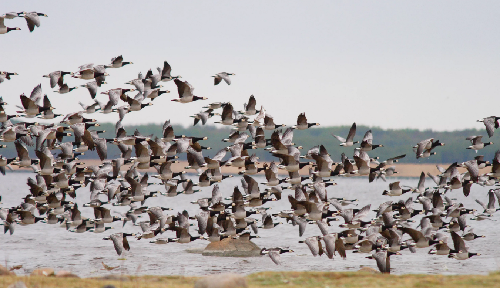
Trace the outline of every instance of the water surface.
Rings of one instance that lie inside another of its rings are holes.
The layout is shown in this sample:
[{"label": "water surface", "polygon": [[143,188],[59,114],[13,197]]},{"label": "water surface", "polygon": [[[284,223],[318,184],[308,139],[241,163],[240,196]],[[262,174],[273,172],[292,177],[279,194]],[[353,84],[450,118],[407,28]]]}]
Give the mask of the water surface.
[{"label": "water surface", "polygon": [[[223,272],[231,272],[247,274],[262,271],[357,271],[363,266],[376,267],[375,261],[365,258],[369,254],[355,254],[348,250],[346,261],[336,256],[333,261],[324,256],[314,258],[305,244],[299,244],[298,241],[321,233],[316,225],[308,225],[304,237],[299,237],[298,228],[291,225],[279,225],[273,229],[267,230],[260,229],[259,234],[262,238],[252,240],[261,247],[290,246],[295,252],[282,255],[283,265],[276,266],[267,256],[247,258],[206,257],[199,254],[187,253],[186,249],[203,249],[209,241],[197,241],[187,244],[170,243],[165,245],[150,244],[148,239],[139,240],[129,237],[130,251],[121,256],[117,256],[111,241],[105,241],[101,238],[117,232],[140,233],[140,228],[129,223],[123,228],[121,221],[109,225],[115,228],[99,234],[89,232],[81,234],[71,233],[56,225],[50,225],[41,223],[25,226],[17,225],[14,235],[0,234],[0,261],[4,261],[10,266],[23,264],[23,269],[15,271],[19,274],[28,274],[34,269],[42,267],[51,267],[57,270],[69,270],[82,277],[95,277],[109,274],[168,275],[202,275]],[[497,245],[500,232],[497,212],[491,220],[479,221],[468,221],[476,233],[487,237],[465,243],[470,247],[470,251],[483,254],[464,261],[460,261],[443,256],[428,255],[429,248],[418,249],[414,255],[406,250],[401,252],[404,255],[391,257],[391,266],[394,274],[415,273],[442,274],[483,274],[500,269],[497,261],[500,255]],[[378,181],[370,184],[366,178],[336,178],[337,186],[327,188],[329,197],[344,197],[348,199],[359,199],[358,208],[370,203],[374,209],[383,202],[390,200],[408,199],[408,194],[398,197],[382,196],[382,191],[388,188],[388,182]],[[11,207],[19,204],[28,191],[26,180],[29,176],[34,177],[32,173],[11,173],[1,178],[0,194],[3,202],[2,207]],[[199,211],[198,206],[189,203],[201,197],[210,197],[212,188],[206,187],[199,193],[168,198],[163,196],[147,199],[145,205],[170,207],[175,210],[166,212],[176,213],[185,209],[193,216]],[[486,203],[488,187],[474,185],[470,196],[466,198],[459,190],[452,191],[450,195],[466,206],[482,211],[481,207],[475,202],[476,197]],[[77,191],[77,199],[82,215],[93,218],[93,208],[85,208],[80,205],[89,201],[89,188],[82,188]],[[291,208],[286,197],[292,190],[286,190],[281,201],[269,202],[263,206],[272,208],[269,213]],[[230,197],[234,186],[239,185],[241,176],[225,179],[220,185],[224,197]],[[418,179],[412,178],[389,178],[389,182],[400,180],[403,185],[416,186]],[[332,222],[330,232],[340,232],[339,222]],[[110,272],[103,269],[102,262],[110,266],[120,267]],[[164,190],[164,186],[152,185],[150,191]],[[112,211],[126,212],[127,207],[113,207]],[[162,237],[175,237],[174,232],[165,232]],[[264,182],[264,178],[256,177],[257,182]],[[196,235],[195,227],[191,227],[191,234]],[[433,182],[427,178],[427,187]],[[418,223],[422,215],[414,218]],[[367,218],[376,216],[373,211]],[[144,213],[143,220],[147,220],[148,216]]]}]

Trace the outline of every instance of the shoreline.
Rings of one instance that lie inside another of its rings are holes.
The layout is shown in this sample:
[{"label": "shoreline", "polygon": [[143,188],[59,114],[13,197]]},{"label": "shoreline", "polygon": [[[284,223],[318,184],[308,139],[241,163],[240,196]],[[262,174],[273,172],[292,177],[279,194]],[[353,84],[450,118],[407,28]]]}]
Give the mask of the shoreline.
[{"label": "shoreline", "polygon": [[[446,168],[451,164],[415,164],[405,163],[399,164],[397,163],[389,166],[395,166],[398,173],[390,177],[420,177],[421,172],[428,173],[435,175],[441,174],[435,165]],[[187,161],[179,161],[179,163],[172,164],[172,171],[175,172],[185,171],[190,174],[196,174],[195,169],[185,169],[185,167],[189,165]],[[222,174],[230,174],[235,175],[244,170],[232,167],[223,166],[221,170]],[[78,160],[86,165],[79,165],[79,167],[96,165],[100,165],[102,161],[95,159]],[[308,170],[310,166],[306,166],[299,171],[300,176],[304,176],[308,175]],[[140,172],[157,173],[156,169],[152,167],[148,169],[141,169]],[[487,167],[479,170],[480,174],[491,172],[491,168]],[[19,168],[14,166],[13,170],[31,171],[31,168]],[[279,169],[279,175],[289,175],[285,170]],[[462,173],[467,172],[466,168],[458,167],[459,172]],[[256,167],[262,167],[265,163],[269,164],[269,162],[259,162]],[[121,170],[127,170],[131,165],[130,164],[122,166]],[[256,175],[264,175],[263,171]],[[366,176],[354,176],[357,177],[368,177]],[[8,168],[6,174],[10,173],[9,172]]]}]

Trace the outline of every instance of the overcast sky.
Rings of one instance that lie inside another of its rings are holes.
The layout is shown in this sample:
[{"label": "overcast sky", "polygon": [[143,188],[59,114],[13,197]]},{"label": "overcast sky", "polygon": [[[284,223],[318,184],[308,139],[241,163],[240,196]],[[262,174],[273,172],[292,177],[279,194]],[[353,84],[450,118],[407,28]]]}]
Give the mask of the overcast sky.
[{"label": "overcast sky", "polygon": [[[20,73],[0,85],[0,94],[10,105],[6,109],[13,113],[15,104],[20,105],[19,94],[28,94],[39,82],[56,108],[55,112],[64,114],[81,109],[77,102],[92,103],[88,90],[81,89],[62,95],[54,93],[43,75],[56,70],[75,71],[83,63],[108,64],[112,57],[122,54],[125,60],[135,63],[119,69],[108,69],[107,83],[100,91],[121,87],[132,87],[123,83],[152,68],[156,70],[166,60],[172,65],[172,75],[180,75],[195,87],[195,94],[210,99],[188,104],[170,102],[178,94],[173,81],[163,85],[173,93],[161,95],[152,106],[126,115],[124,123],[158,123],[170,118],[175,123],[190,124],[193,119],[188,117],[210,102],[229,101],[239,110],[252,94],[256,96],[258,106],[263,105],[276,122],[293,125],[299,113],[305,112],[310,122],[319,122],[323,126],[359,124],[387,128],[409,128],[447,130],[484,127],[475,120],[499,113],[500,69],[500,1],[216,1],[102,1],[3,1],[0,13],[30,11],[46,13],[49,18],[41,17],[41,26],[30,33],[23,18],[4,21],[8,27],[20,27],[22,31],[13,31],[0,36],[0,70]],[[230,86],[224,83],[214,86],[212,75],[222,71],[236,73]],[[93,118],[106,122],[117,122],[117,114],[107,116],[94,114]],[[66,77],[69,86],[81,85],[87,81]],[[98,100],[105,101],[107,96],[101,94]]]}]

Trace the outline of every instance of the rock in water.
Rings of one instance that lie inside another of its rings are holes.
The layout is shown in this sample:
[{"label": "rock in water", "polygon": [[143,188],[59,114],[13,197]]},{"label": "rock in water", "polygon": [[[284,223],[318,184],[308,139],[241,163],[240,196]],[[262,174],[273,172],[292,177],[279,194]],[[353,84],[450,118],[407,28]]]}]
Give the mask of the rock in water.
[{"label": "rock in water", "polygon": [[257,245],[250,241],[239,239],[226,238],[218,242],[210,242],[204,250],[202,254],[204,256],[211,256],[234,257],[251,257],[260,256],[260,249]]},{"label": "rock in water", "polygon": [[210,275],[205,277],[201,279],[196,282],[194,288],[238,288],[242,287],[244,288],[248,287],[246,281],[245,277],[237,274],[219,274],[217,275]]}]

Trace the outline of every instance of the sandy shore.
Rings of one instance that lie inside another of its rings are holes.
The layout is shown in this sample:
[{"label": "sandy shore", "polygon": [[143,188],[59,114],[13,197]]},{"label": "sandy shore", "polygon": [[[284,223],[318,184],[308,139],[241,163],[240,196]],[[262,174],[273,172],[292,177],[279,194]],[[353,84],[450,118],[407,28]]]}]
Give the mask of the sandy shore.
[{"label": "sandy shore", "polygon": [[[434,175],[440,174],[436,166],[437,165],[446,168],[451,164],[394,164],[398,173],[394,176],[403,177],[419,177],[422,171],[426,174],[429,172]],[[187,161],[181,161],[178,163],[174,163],[172,166],[172,171],[177,172],[182,171],[186,171],[189,173],[196,173],[195,169],[184,169],[188,165]],[[243,170],[233,167],[229,167],[226,166],[222,167],[222,174],[236,174]],[[102,163],[100,160],[94,159],[89,159],[87,160],[82,160],[79,162],[83,162],[87,165],[98,165]],[[307,175],[310,166],[307,166],[299,171],[301,175]],[[480,174],[487,173],[491,171],[489,167],[480,170]],[[156,173],[156,169],[152,168],[145,170],[139,170],[142,172],[149,172]],[[280,170],[280,174],[285,175],[289,174],[284,170]],[[121,170],[126,170],[131,165],[125,165]],[[265,162],[261,162],[257,166],[262,168]],[[464,168],[458,168],[461,173],[467,170]],[[14,170],[18,170],[19,168],[14,167],[13,166]],[[30,169],[22,168],[22,170],[32,170]],[[263,175],[263,172],[258,173]]]}]

